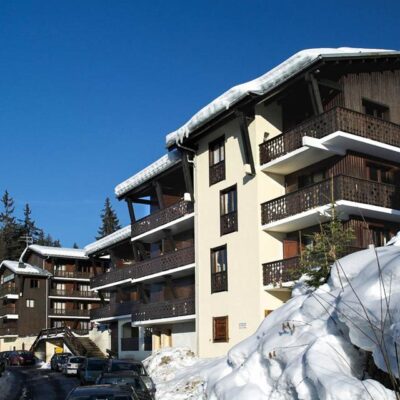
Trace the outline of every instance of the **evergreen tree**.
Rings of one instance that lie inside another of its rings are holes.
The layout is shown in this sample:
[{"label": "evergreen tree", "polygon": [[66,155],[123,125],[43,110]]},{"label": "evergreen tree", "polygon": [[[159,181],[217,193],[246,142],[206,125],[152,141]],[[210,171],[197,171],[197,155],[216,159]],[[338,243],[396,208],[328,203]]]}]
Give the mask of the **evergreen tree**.
[{"label": "evergreen tree", "polygon": [[14,201],[6,189],[1,201],[4,210],[0,214],[1,244],[0,248],[3,254],[1,254],[2,259],[17,259],[19,256],[21,244],[19,242],[19,237],[21,233],[21,228],[18,224],[14,215]]},{"label": "evergreen tree", "polygon": [[32,212],[30,207],[28,203],[26,203],[24,209],[24,217],[22,221],[21,219],[23,235],[27,238],[32,238],[31,243],[35,243],[38,242],[40,235],[43,231],[37,227],[35,222],[32,218],[31,216]]},{"label": "evergreen tree", "polygon": [[119,222],[116,212],[113,209],[111,205],[110,199],[107,197],[105,201],[105,205],[102,211],[101,216],[102,223],[98,231],[98,235],[95,239],[98,240],[112,233],[121,228]]},{"label": "evergreen tree", "polygon": [[75,249],[79,249],[79,247],[77,243],[75,242],[74,241],[73,248]]}]

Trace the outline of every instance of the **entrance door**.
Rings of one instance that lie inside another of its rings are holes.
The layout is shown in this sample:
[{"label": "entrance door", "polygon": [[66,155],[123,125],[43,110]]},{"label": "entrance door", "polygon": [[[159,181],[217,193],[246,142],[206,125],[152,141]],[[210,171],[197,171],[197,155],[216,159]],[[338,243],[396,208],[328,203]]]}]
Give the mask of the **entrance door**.
[{"label": "entrance door", "polygon": [[298,242],[295,240],[289,240],[285,239],[283,242],[283,258],[285,259],[295,257],[299,255],[299,249]]}]

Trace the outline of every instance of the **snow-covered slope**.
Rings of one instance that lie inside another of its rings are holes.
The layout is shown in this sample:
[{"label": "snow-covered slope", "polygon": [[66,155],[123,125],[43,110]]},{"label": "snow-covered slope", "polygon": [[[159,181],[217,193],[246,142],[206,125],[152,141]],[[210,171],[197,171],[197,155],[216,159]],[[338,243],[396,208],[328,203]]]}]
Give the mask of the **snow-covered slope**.
[{"label": "snow-covered slope", "polygon": [[305,291],[303,287],[296,287],[293,298],[265,319],[255,334],[231,349],[226,357],[210,360],[198,360],[193,355],[185,356],[184,350],[170,350],[156,354],[147,360],[147,365],[157,384],[157,398],[162,400],[205,399],[217,400],[270,399],[275,400],[298,399],[328,400],[359,399],[395,399],[394,393],[366,375],[365,368],[367,352],[372,352],[375,364],[382,370],[387,371],[389,367],[398,376],[396,349],[395,343],[400,344],[400,237],[394,245],[361,251],[343,258],[334,266],[329,282],[314,292]]}]

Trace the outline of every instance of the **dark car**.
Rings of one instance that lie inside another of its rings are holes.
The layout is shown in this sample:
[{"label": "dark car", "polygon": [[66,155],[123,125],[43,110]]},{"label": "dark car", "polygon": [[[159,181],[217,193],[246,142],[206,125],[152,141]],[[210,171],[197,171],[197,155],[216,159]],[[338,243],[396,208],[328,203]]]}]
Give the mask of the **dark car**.
[{"label": "dark car", "polygon": [[109,400],[139,400],[134,394],[129,386],[126,387],[117,385],[93,385],[95,386],[77,387],[70,392],[66,400],[96,400],[100,399]]},{"label": "dark car", "polygon": [[125,386],[127,385],[131,387],[138,399],[143,400],[153,400],[153,396],[148,389],[139,375],[134,374],[130,371],[118,371],[116,372],[107,372],[103,373],[97,378],[96,383],[97,385],[102,384],[109,384]]},{"label": "dark car", "polygon": [[57,371],[61,371],[63,364],[67,362],[68,358],[73,355],[70,353],[55,353],[52,357],[50,361],[51,370]]},{"label": "dark car", "polygon": [[78,377],[82,385],[94,384],[97,378],[103,371],[107,363],[107,359],[97,358],[87,358],[82,365],[78,370]]},{"label": "dark car", "polygon": [[148,374],[142,363],[139,361],[132,360],[110,359],[107,364],[107,367],[105,368],[105,372],[132,371],[131,372],[135,373],[141,377],[146,386],[153,396],[156,390],[154,383]]},{"label": "dark car", "polygon": [[0,377],[1,377],[5,370],[5,368],[6,364],[4,359],[0,358]]},{"label": "dark car", "polygon": [[23,366],[28,365],[34,365],[35,363],[35,357],[33,353],[28,351],[16,351],[11,353],[8,357],[8,364],[11,365]]},{"label": "dark car", "polygon": [[5,365],[8,365],[9,361],[9,356],[11,355],[12,351],[2,351],[4,352],[0,352],[0,360],[4,362]]}]

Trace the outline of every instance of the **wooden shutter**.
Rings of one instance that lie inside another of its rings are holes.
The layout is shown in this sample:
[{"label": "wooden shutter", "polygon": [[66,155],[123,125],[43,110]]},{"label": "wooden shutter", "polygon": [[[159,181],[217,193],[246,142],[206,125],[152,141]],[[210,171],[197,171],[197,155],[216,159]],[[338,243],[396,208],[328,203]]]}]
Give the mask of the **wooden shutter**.
[{"label": "wooden shutter", "polygon": [[223,316],[225,317],[214,317],[213,320],[213,341],[216,342],[228,342],[229,338],[228,335],[228,316]]}]

